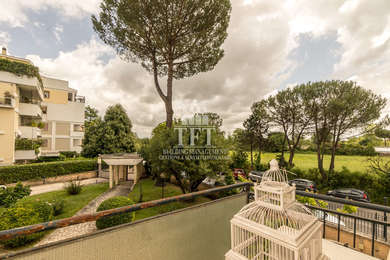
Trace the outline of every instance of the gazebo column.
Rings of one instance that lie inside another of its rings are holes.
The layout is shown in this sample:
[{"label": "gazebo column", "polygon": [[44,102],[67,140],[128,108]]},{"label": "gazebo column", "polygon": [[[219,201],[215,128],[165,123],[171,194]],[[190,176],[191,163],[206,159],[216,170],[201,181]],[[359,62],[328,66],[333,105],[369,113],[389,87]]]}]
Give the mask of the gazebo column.
[{"label": "gazebo column", "polygon": [[109,165],[109,188],[112,189],[113,187],[113,166],[111,165]]},{"label": "gazebo column", "polygon": [[119,183],[119,166],[116,165],[115,168],[115,174],[114,172],[115,180],[115,185],[118,185]]},{"label": "gazebo column", "polygon": [[133,166],[134,182],[136,184],[138,180],[138,176],[137,178],[138,174],[138,164],[137,164]]}]

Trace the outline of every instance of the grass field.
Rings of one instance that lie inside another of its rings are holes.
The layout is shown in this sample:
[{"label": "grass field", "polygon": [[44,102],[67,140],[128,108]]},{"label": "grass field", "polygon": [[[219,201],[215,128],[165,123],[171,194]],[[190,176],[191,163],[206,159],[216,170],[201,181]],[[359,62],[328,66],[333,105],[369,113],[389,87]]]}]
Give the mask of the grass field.
[{"label": "grass field", "polygon": [[[187,207],[206,202],[210,201],[210,199],[203,197],[198,197],[192,202],[175,202],[164,205],[136,211],[136,220],[142,219],[153,216],[168,212]],[[137,183],[132,192],[128,195],[135,203],[139,202],[140,193],[140,189],[139,185],[142,185],[142,193],[143,195],[142,202],[145,202],[154,200],[161,199],[162,195],[162,188],[155,186],[155,182],[151,179],[144,179]],[[167,183],[164,189],[164,197],[170,197],[182,194],[180,188],[174,185]]]},{"label": "grass field", "polygon": [[82,193],[75,195],[68,195],[65,190],[49,192],[31,196],[21,199],[27,201],[32,200],[51,201],[55,199],[63,199],[65,202],[63,213],[55,217],[55,219],[60,219],[70,217],[72,216],[81,209],[85,206],[92,200],[101,194],[108,190],[108,186],[108,183],[98,184],[83,186]]},{"label": "grass field", "polygon": [[[335,166],[336,170],[341,170],[343,166],[352,171],[365,171],[369,165],[368,158],[370,157],[364,156],[353,156],[337,155],[336,157]],[[312,168],[317,168],[317,158],[315,153],[299,153],[294,155],[294,163],[296,167],[306,170]],[[272,159],[276,158],[277,153],[264,153],[262,155],[261,162],[264,164],[268,163]],[[330,162],[330,155],[325,155],[324,161],[324,165],[325,169],[328,169]],[[285,159],[288,160],[289,155],[287,152],[285,155]],[[390,158],[386,156],[386,160],[390,160]]]}]

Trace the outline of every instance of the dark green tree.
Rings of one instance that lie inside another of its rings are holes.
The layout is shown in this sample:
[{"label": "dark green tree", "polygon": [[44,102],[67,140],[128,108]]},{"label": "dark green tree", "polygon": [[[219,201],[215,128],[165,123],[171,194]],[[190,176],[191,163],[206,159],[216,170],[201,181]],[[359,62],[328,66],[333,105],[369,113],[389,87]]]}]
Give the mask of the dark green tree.
[{"label": "dark green tree", "polygon": [[[184,158],[163,158],[164,152],[178,145],[178,132],[171,128],[167,128],[164,123],[160,123],[152,132],[152,136],[150,140],[150,144],[148,150],[148,157],[150,161],[153,176],[157,179],[159,179],[162,172],[168,179],[173,175],[178,185],[184,193],[196,191],[200,183],[208,176],[212,177],[221,172],[228,172],[228,160],[220,159],[213,160],[193,158],[192,159]],[[213,131],[212,134],[212,144],[220,149],[225,149],[225,140],[223,134]],[[206,143],[206,135],[205,131],[199,132],[199,143]],[[189,131],[185,131],[183,134],[183,139],[189,139]]]},{"label": "dark green tree", "polygon": [[[224,52],[221,47],[227,36],[227,30],[230,18],[231,5],[229,0],[184,0],[180,1],[172,0],[102,0],[99,17],[92,16],[93,28],[104,42],[114,48],[121,58],[139,63],[148,71],[153,74],[156,89],[165,105],[167,118],[166,123],[167,127],[172,127],[174,110],[172,106],[173,88],[173,79],[180,79],[192,76],[198,73],[212,70],[223,56]],[[165,94],[160,86],[159,77],[166,77],[167,81]]]},{"label": "dark green tree", "polygon": [[85,134],[83,142],[83,156],[90,157],[95,157],[99,154],[124,153],[124,152],[129,153],[135,151],[135,134],[131,131],[132,125],[127,113],[121,105],[117,104],[108,108],[103,120],[99,117],[91,117],[96,118],[86,123]]}]

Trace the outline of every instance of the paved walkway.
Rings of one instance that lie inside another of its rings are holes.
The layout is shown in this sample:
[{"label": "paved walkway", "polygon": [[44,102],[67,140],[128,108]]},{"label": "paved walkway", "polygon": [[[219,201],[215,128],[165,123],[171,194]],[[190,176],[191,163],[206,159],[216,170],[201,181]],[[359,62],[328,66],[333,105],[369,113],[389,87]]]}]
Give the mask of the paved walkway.
[{"label": "paved walkway", "polygon": [[[44,185],[31,186],[31,195],[34,195],[48,192],[60,190],[64,189],[65,185],[69,182],[59,182],[61,183],[43,184]],[[80,184],[83,185],[95,184],[99,183],[108,182],[108,180],[103,178],[90,178],[92,179],[80,180]]]},{"label": "paved walkway", "polygon": [[[78,236],[82,235],[96,231],[95,221],[84,223],[63,228],[57,229],[34,246],[42,245],[46,244]],[[95,213],[99,205],[105,200],[112,197],[119,196],[126,196],[129,194],[132,182],[127,182],[120,185],[115,187],[115,188],[104,193],[90,202],[90,203],[75,214],[75,216],[86,214],[90,214]]]}]

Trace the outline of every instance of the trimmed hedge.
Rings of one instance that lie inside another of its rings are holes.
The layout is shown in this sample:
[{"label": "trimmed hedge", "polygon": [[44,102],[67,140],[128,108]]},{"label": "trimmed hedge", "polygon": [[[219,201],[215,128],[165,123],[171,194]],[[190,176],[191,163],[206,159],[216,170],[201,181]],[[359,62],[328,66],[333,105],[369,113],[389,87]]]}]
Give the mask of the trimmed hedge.
[{"label": "trimmed hedge", "polygon": [[[124,212],[126,213],[121,213],[116,215],[103,217],[97,220],[96,222],[96,226],[98,229],[102,229],[123,224],[126,223],[132,222],[135,218],[135,212]],[[97,212],[121,207],[131,205],[135,203],[130,199],[130,198],[122,196],[116,196],[118,197],[113,197],[106,200],[102,202],[99,206],[97,210]]]},{"label": "trimmed hedge", "polygon": [[[27,202],[23,201],[18,201],[13,207],[9,208],[0,208],[0,230],[6,230],[15,228],[49,221],[53,219],[53,209],[50,204],[46,202],[38,201],[31,201]],[[40,232],[29,235],[22,236],[12,239],[0,242],[6,247],[9,248],[14,248],[27,245],[39,239],[46,234],[44,232]]]},{"label": "trimmed hedge", "polygon": [[75,173],[97,170],[97,161],[94,159],[89,160],[76,160],[55,162],[51,162],[28,164],[24,165],[4,166],[0,167],[0,184],[7,184],[30,180],[37,180],[45,178],[60,176]]}]

